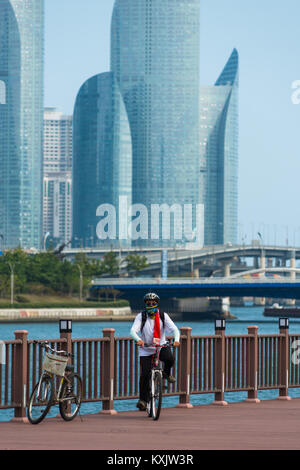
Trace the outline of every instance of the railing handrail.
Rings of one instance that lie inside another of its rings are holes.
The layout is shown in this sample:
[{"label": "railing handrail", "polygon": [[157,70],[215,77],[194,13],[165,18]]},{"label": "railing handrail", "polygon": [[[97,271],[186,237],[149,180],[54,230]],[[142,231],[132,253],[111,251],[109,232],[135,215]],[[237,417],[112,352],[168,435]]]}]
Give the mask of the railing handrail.
[{"label": "railing handrail", "polygon": [[230,277],[206,278],[170,278],[166,279],[162,278],[143,278],[138,278],[98,278],[92,279],[92,285],[98,284],[105,285],[141,285],[145,284],[150,285],[167,285],[178,284],[176,285],[185,284],[260,284],[270,284],[268,283],[277,284],[300,284],[300,279],[286,278],[273,278],[269,277],[251,278],[239,278],[241,277],[234,278]]}]

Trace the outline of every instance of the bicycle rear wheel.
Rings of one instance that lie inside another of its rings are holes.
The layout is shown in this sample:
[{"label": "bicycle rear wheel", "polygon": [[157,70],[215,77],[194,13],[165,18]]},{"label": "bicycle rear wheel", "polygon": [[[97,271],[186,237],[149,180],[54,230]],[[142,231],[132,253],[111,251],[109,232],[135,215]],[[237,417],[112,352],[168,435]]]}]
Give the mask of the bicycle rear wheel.
[{"label": "bicycle rear wheel", "polygon": [[35,386],[33,390],[30,398],[28,407],[27,411],[27,415],[29,420],[31,424],[37,424],[41,422],[45,417],[50,409],[53,402],[55,391],[55,387],[53,378],[48,375],[43,375],[41,382],[39,381]]},{"label": "bicycle rear wheel", "polygon": [[152,380],[151,387],[151,415],[153,419],[154,420],[158,420],[160,414],[162,399],[162,377],[160,372],[155,372]]},{"label": "bicycle rear wheel", "polygon": [[82,395],[82,381],[80,376],[76,373],[72,373],[65,377],[62,386],[61,394],[59,402],[59,408],[61,416],[65,421],[70,421],[74,419],[78,413],[81,405]]}]

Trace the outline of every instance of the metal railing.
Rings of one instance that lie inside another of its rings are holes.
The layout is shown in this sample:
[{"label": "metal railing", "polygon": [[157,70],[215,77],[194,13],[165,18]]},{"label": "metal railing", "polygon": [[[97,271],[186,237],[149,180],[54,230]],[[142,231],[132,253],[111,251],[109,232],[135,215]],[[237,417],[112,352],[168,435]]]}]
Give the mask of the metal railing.
[{"label": "metal railing", "polygon": [[[167,285],[204,284],[212,285],[225,284],[242,284],[246,285],[251,284],[291,284],[300,283],[300,279],[293,279],[288,277],[280,278],[263,277],[259,278],[245,278],[235,277],[199,278],[170,278],[166,279],[158,278],[141,278],[143,277],[135,278],[108,278],[94,279],[91,285],[95,286],[99,285],[104,286],[115,286],[138,285],[143,285],[156,286],[159,284],[163,286]],[[286,268],[285,271],[295,271],[300,272],[300,269],[295,268],[291,269]],[[248,271],[244,271],[241,275],[246,275]],[[268,269],[264,270],[268,272]]]},{"label": "metal railing", "polygon": [[[225,335],[225,331],[216,329],[215,334],[208,336],[191,336],[191,328],[185,327],[181,328],[180,348],[173,348],[175,362],[173,373],[176,378],[176,383],[167,385],[165,396],[179,396],[179,406],[190,406],[190,396],[195,394],[214,393],[216,403],[224,402],[224,393],[241,391],[248,392],[248,400],[257,400],[257,390],[278,389],[280,397],[288,397],[288,388],[300,387],[300,334],[289,335],[288,326],[280,329],[279,334],[258,335],[258,327],[253,326],[248,328],[248,335]],[[71,332],[60,333],[60,338],[48,340],[51,346],[71,352],[75,356],[72,360],[76,370],[81,375],[83,383],[83,402],[102,402],[102,412],[113,412],[115,400],[133,399],[139,397],[139,381],[140,369],[137,346],[131,337],[115,337],[113,329],[103,329],[103,337],[74,339]],[[43,350],[40,344],[27,339],[28,331],[15,331],[15,340],[3,342],[5,363],[0,364],[0,409],[15,408],[15,418],[25,418],[26,408],[31,391],[41,372],[43,360]]]}]

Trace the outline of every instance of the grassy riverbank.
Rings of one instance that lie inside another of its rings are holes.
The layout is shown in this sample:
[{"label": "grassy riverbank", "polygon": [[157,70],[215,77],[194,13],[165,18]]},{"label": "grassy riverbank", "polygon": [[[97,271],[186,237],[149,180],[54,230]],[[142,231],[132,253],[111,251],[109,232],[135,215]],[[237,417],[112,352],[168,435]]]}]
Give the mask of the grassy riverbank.
[{"label": "grassy riverbank", "polygon": [[9,298],[0,298],[0,309],[22,309],[35,308],[39,309],[48,308],[120,308],[129,306],[129,302],[125,300],[118,300],[114,301],[110,299],[109,301],[102,300],[100,301],[88,301],[84,299],[81,303],[78,297],[48,295],[47,295],[21,294],[23,295],[16,296],[12,305]]}]

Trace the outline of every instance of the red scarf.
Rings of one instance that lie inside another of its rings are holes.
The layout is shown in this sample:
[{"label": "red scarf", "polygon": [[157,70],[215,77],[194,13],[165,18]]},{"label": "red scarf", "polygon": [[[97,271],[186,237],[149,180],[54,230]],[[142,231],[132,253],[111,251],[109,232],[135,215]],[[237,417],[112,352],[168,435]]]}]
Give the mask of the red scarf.
[{"label": "red scarf", "polygon": [[157,307],[157,311],[156,313],[154,326],[153,343],[155,344],[159,344],[160,342],[160,321],[159,310]]}]

